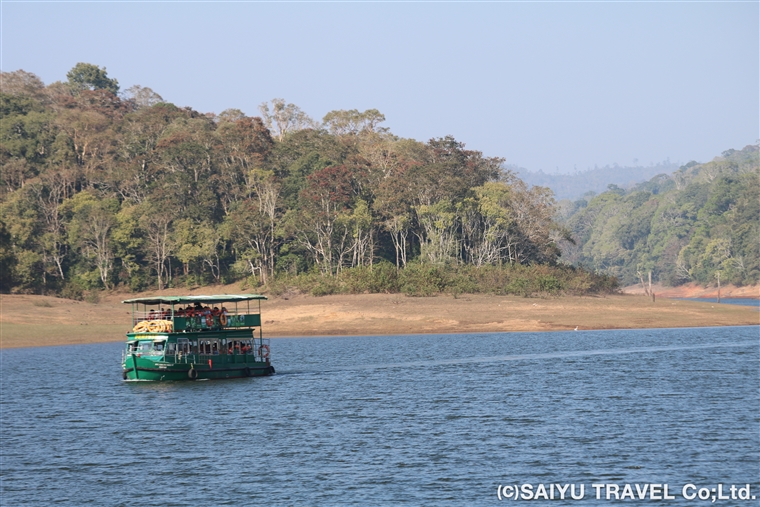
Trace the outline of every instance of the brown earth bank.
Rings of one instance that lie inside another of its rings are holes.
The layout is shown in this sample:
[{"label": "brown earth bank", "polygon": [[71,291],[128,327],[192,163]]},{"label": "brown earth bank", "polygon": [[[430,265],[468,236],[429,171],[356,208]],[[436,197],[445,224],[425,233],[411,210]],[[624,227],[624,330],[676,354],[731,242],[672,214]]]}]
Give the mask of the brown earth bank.
[{"label": "brown earth bank", "polygon": [[[695,283],[691,283],[675,287],[668,287],[658,284],[652,284],[652,290],[656,297],[677,298],[717,298],[718,294],[718,290],[717,286],[705,287]],[[760,298],[760,286],[746,286],[738,287],[730,284],[721,286],[720,292],[721,298],[747,298],[756,299]],[[624,294],[631,294],[644,295],[644,290],[641,285],[633,285],[621,289]]]},{"label": "brown earth bank", "polygon": [[[594,297],[525,298],[488,295],[461,295],[455,298],[450,295],[419,298],[393,294],[274,297],[262,303],[263,332],[268,337],[410,334],[539,331],[610,329],[760,325],[760,313],[757,308],[674,300],[658,296],[653,303],[648,297],[628,294]],[[105,294],[97,304],[45,296],[0,295],[0,348],[26,347],[121,341],[129,326],[131,308],[119,302],[124,299],[142,296],[147,294]],[[244,293],[236,285],[192,290],[162,290],[161,295]]]}]

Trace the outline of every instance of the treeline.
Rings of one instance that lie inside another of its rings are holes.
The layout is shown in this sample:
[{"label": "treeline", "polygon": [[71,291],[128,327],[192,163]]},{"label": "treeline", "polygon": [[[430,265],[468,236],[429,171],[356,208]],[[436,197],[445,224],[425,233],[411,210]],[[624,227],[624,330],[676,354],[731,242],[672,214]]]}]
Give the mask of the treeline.
[{"label": "treeline", "polygon": [[671,175],[662,174],[627,191],[613,185],[605,192],[588,200],[562,201],[559,205],[564,224],[571,230],[576,244],[563,244],[564,260],[617,277],[624,285],[640,283],[651,271],[655,280],[673,286],[689,282],[711,285],[717,282],[747,285],[757,284],[760,278],[760,151],[757,145],[750,145],[739,151],[731,149],[708,163],[689,162]]},{"label": "treeline", "polygon": [[[450,136],[423,142],[397,137],[381,126],[385,117],[378,111],[332,111],[317,123],[296,106],[278,98],[260,106],[261,117],[249,117],[234,108],[218,114],[204,114],[167,103],[151,89],[135,86],[120,95],[118,83],[97,66],[80,63],[69,72],[67,81],[45,85],[35,75],[22,71],[2,74],[0,145],[0,257],[4,291],[59,294],[78,298],[86,291],[119,287],[131,290],[245,281],[250,285],[274,285],[288,279],[316,293],[364,291],[400,291],[415,295],[448,290],[530,293],[587,292],[613,289],[616,281],[557,265],[562,229],[555,223],[555,204],[549,189],[527,186],[502,167],[503,159],[485,157]],[[494,284],[481,285],[487,272]]]}]

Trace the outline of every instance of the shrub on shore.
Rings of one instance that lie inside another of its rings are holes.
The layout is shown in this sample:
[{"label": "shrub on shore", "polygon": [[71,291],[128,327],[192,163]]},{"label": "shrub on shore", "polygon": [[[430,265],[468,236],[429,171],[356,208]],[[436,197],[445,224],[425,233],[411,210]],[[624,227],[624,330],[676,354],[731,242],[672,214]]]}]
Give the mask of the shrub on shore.
[{"label": "shrub on shore", "polygon": [[315,272],[282,276],[262,289],[275,296],[291,292],[306,293],[316,296],[336,294],[389,293],[402,293],[408,296],[431,296],[441,294],[479,294],[512,295],[527,297],[538,297],[568,295],[610,294],[617,291],[619,286],[616,278],[591,272],[570,266],[530,265],[486,266],[476,267],[468,265],[435,265],[420,263],[411,263],[404,269],[397,270],[393,264],[383,262],[370,267],[361,267],[346,269],[334,276],[326,276]]}]

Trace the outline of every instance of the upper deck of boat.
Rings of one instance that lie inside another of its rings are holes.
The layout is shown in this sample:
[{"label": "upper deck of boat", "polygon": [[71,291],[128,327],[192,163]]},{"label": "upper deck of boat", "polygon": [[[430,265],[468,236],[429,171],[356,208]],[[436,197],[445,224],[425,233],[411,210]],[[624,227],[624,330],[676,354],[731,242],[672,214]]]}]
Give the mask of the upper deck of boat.
[{"label": "upper deck of boat", "polygon": [[[227,294],[223,295],[174,296],[158,296],[127,299],[121,302],[132,305],[132,324],[134,332],[155,332],[164,331],[177,332],[219,330],[234,328],[241,328],[257,327],[261,325],[260,310],[260,300],[267,300],[266,296],[255,294]],[[251,301],[259,302],[252,309]]]}]

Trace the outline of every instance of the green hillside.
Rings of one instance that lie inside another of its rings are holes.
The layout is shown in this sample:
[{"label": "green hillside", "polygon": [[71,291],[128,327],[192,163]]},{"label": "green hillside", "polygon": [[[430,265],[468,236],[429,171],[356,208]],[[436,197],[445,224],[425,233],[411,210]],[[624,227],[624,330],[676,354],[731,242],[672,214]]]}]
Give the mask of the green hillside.
[{"label": "green hillside", "polygon": [[731,149],[707,163],[690,162],[671,175],[659,175],[627,192],[611,184],[609,190],[589,200],[561,201],[559,207],[563,222],[571,231],[576,244],[566,243],[562,245],[564,261],[584,266],[618,277],[623,284],[635,284],[651,270],[655,279],[672,286],[690,282],[714,284],[719,273],[722,282],[744,285],[757,284],[760,278],[760,163],[758,145],[750,145],[739,151]]}]

